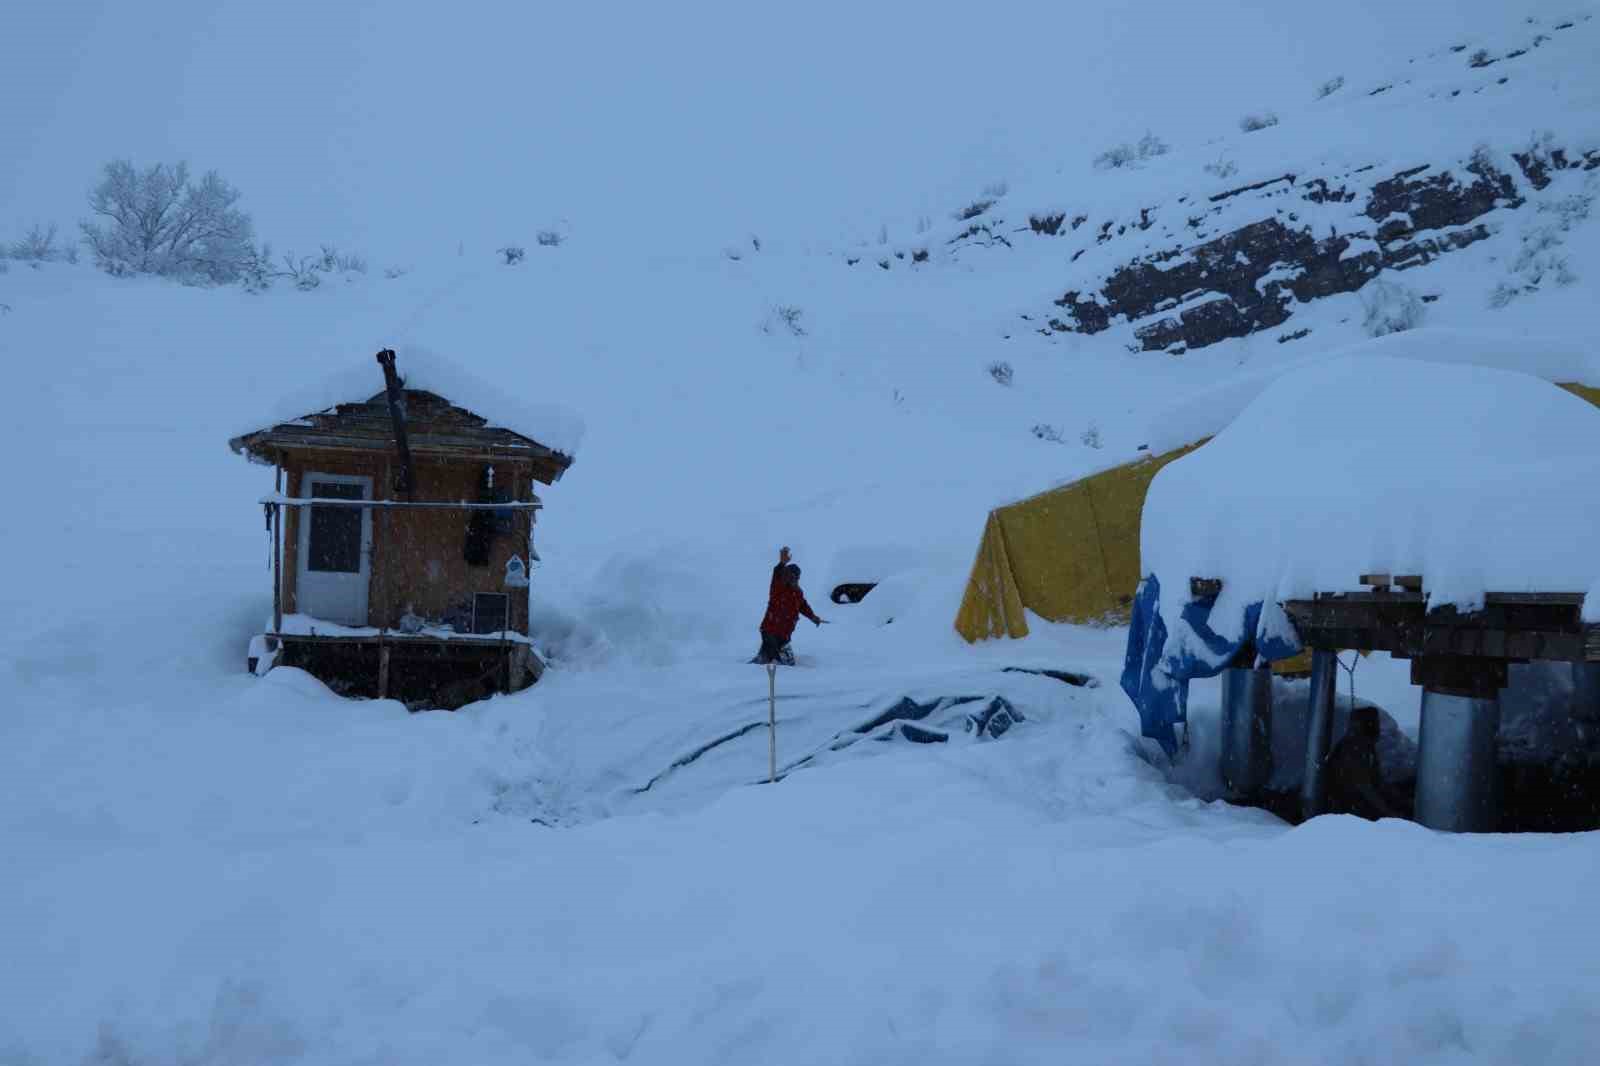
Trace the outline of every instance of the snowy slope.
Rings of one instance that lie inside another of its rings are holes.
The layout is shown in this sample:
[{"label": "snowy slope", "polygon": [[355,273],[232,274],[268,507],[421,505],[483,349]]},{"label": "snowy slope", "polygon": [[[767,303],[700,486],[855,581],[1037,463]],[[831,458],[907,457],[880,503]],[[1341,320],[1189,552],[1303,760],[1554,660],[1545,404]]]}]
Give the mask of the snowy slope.
[{"label": "snowy slope", "polygon": [[[987,509],[1226,420],[1285,366],[1321,360],[1365,336],[1359,293],[1297,306],[1293,346],[1265,333],[1172,355],[1129,351],[1135,326],[1043,336],[1022,318],[1161,245],[1158,228],[1109,243],[1028,234],[985,248],[953,217],[999,177],[1009,185],[984,217],[1023,227],[1036,211],[1081,211],[1102,222],[1285,172],[1370,166],[1462,168],[1480,141],[1504,159],[1542,129],[1573,149],[1593,142],[1600,24],[1589,5],[1529,2],[1280,11],[1265,25],[1254,5],[1031,6],[995,13],[993,56],[951,12],[858,11],[859,40],[821,10],[782,45],[782,77],[763,82],[764,51],[709,14],[629,39],[577,82],[569,52],[517,66],[518,22],[482,34],[480,15],[436,29],[463,80],[387,77],[433,23],[412,12],[363,26],[338,81],[256,127],[328,133],[303,171],[221,129],[198,93],[157,133],[111,102],[135,154],[203,137],[275,234],[356,242],[413,270],[330,279],[314,292],[187,289],[58,263],[0,273],[0,358],[8,388],[0,627],[0,847],[15,860],[0,882],[0,1063],[1241,1061],[1579,1062],[1600,1036],[1590,936],[1591,838],[1454,839],[1409,826],[1322,819],[1291,831],[1264,814],[1203,802],[1156,770],[1115,681],[1125,634],[1037,625],[1030,641],[967,648],[951,626]],[[247,678],[242,656],[271,607],[266,537],[257,505],[272,476],[227,451],[228,438],[270,416],[302,380],[368,364],[380,346],[436,351],[523,405],[558,404],[584,416],[583,448],[539,516],[535,627],[554,667],[534,690],[444,716],[339,700],[295,670]],[[1568,171],[1536,190],[1507,162],[1527,205],[1490,213],[1493,234],[1399,279],[1432,295],[1425,324],[1473,338],[1463,360],[1591,380],[1600,340],[1588,303],[1600,270],[1600,210],[1559,232],[1575,285],[1546,284],[1494,309],[1488,299],[1558,202],[1586,195],[1595,172]],[[859,741],[767,787],[760,727],[663,773],[705,745],[764,719],[765,676],[746,664],[778,545],[792,545],[826,627],[796,635],[806,667],[781,674],[781,758],[799,761],[905,696],[1005,695],[1028,719],[998,740]],[[0,189],[12,213],[75,211],[79,174],[95,166],[70,135],[94,110],[75,87]],[[459,120],[483,99],[548,99],[559,85],[595,108],[527,117],[522,137]],[[528,232],[565,214],[570,240],[508,268],[493,253],[509,222]],[[1359,690],[1414,727],[1403,664],[1366,663]],[[1092,156],[1150,128],[1172,149],[1137,170],[1095,171]],[[222,6],[209,33],[271,32],[247,8]],[[1502,57],[1548,27],[1549,43],[1487,69],[1464,65],[1478,47]],[[859,606],[825,604],[835,581],[883,580]],[[593,89],[632,70],[660,91],[612,98]],[[1005,667],[1075,669],[1102,682],[1082,689]],[[1015,63],[1019,42],[1066,47],[1074,59]],[[155,79],[210,85],[208,59]],[[1241,134],[1240,114],[1272,108],[1280,125]],[[957,41],[973,75],[905,74],[943,69]],[[328,12],[319,49],[361,18]],[[434,140],[392,166],[398,133]],[[824,91],[838,69],[856,72],[856,92]],[[841,36],[838,67],[805,53]],[[105,13],[92,37],[117,39],[120,15]],[[1347,89],[1317,101],[1316,84],[1341,73]],[[307,172],[328,174],[326,197],[306,197]],[[351,105],[311,123],[328,95]],[[566,12],[538,40],[573,30]]]}]

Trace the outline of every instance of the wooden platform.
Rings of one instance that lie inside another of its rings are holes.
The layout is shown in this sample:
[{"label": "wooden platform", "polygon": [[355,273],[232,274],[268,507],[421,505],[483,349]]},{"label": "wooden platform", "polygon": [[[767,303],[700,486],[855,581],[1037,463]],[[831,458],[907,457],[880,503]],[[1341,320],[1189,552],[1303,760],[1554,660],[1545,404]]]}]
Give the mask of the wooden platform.
[{"label": "wooden platform", "polygon": [[398,699],[414,708],[454,709],[493,694],[519,691],[539,679],[545,665],[528,643],[483,636],[444,638],[393,633],[349,635],[316,635],[267,633],[268,649],[276,649],[276,665],[297,667],[306,670],[343,695]]},{"label": "wooden platform", "polygon": [[1428,610],[1422,590],[1370,590],[1317,594],[1313,600],[1294,600],[1283,604],[1305,644],[1311,648],[1386,651],[1401,659],[1440,655],[1523,661],[1600,661],[1600,626],[1581,621],[1583,593],[1489,593],[1481,610],[1463,613],[1450,606]]}]

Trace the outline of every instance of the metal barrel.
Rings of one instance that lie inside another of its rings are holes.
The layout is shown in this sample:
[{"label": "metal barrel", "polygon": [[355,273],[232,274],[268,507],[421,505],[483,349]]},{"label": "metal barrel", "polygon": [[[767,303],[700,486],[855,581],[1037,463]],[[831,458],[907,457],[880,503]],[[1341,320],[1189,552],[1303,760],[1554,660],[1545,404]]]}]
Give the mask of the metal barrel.
[{"label": "metal barrel", "polygon": [[1313,650],[1308,705],[1304,776],[1302,784],[1302,817],[1309,819],[1323,812],[1326,806],[1325,763],[1331,746],[1335,713],[1338,667],[1337,655],[1334,651]]},{"label": "metal barrel", "polygon": [[1267,786],[1273,769],[1271,748],[1272,678],[1270,668],[1263,667],[1255,669],[1231,667],[1223,671],[1220,764],[1222,779],[1228,794],[1235,797],[1248,796]]},{"label": "metal barrel", "polygon": [[1417,822],[1433,829],[1461,832],[1483,832],[1495,830],[1498,821],[1495,740],[1500,718],[1499,696],[1479,697],[1452,695],[1425,688],[1422,697],[1415,812]]}]

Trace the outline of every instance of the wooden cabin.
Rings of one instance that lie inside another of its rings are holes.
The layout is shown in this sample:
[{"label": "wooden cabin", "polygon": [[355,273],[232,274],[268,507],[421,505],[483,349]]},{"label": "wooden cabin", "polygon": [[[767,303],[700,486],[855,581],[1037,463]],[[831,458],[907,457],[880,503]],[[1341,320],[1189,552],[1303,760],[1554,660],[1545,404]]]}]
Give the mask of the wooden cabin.
[{"label": "wooden cabin", "polygon": [[[529,640],[529,574],[538,557],[533,547],[534,518],[541,505],[534,483],[552,484],[564,474],[573,456],[535,438],[538,428],[491,419],[425,384],[468,381],[455,371],[440,373],[436,357],[424,361],[429,373],[402,379],[394,351],[384,350],[367,372],[369,386],[347,377],[341,387],[359,389],[343,401],[283,419],[230,440],[233,451],[276,468],[275,492],[261,499],[273,548],[273,613],[268,630],[252,643],[251,668],[259,674],[277,664],[302,667],[344,694],[399,698],[414,706],[455,707],[495,691],[515,691],[537,680],[543,667]],[[469,391],[494,407],[506,405],[500,391],[474,382]]]}]

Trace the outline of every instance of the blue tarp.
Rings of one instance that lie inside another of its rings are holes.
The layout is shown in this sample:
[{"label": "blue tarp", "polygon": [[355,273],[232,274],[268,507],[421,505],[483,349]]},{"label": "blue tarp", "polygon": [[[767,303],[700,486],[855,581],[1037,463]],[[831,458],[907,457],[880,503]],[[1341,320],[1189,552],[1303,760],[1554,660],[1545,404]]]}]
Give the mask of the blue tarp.
[{"label": "blue tarp", "polygon": [[1134,600],[1131,625],[1121,685],[1139,711],[1142,735],[1157,740],[1170,757],[1177,752],[1176,723],[1185,722],[1189,680],[1212,677],[1224,670],[1247,641],[1253,639],[1258,659],[1271,662],[1298,654],[1302,648],[1288,626],[1269,627],[1267,632],[1261,632],[1262,601],[1245,606],[1242,626],[1233,627],[1240,635],[1236,640],[1219,636],[1210,624],[1215,597],[1190,600],[1183,609],[1177,626],[1185,630],[1185,639],[1169,641],[1169,628],[1160,613],[1160,582],[1153,573],[1141,581]]}]

